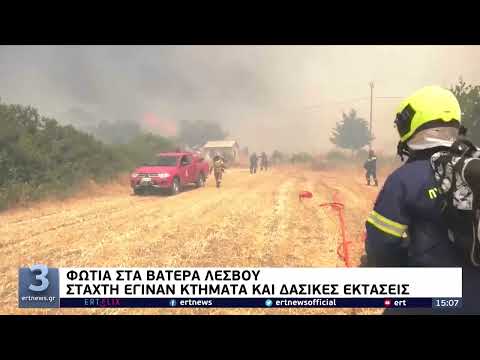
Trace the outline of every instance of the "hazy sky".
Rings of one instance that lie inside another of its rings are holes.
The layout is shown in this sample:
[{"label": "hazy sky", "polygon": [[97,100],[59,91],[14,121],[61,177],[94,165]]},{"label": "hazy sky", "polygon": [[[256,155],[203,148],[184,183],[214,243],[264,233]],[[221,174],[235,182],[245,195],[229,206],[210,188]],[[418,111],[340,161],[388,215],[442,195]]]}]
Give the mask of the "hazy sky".
[{"label": "hazy sky", "polygon": [[[61,122],[111,120],[136,121],[145,124],[145,117],[158,119],[166,133],[174,131],[172,124],[180,120],[206,120],[219,122],[241,145],[257,151],[278,149],[286,151],[323,151],[332,147],[329,138],[332,129],[342,112],[354,107],[363,118],[369,119],[369,81],[375,81],[374,97],[402,97],[421,87],[434,84],[450,87],[461,75],[467,82],[480,83],[480,46],[416,46],[0,46],[0,98],[6,103],[17,103],[36,106],[42,114],[52,116]],[[393,123],[394,111],[400,99],[374,99],[373,117],[374,121],[375,147],[394,152],[397,139]]]}]

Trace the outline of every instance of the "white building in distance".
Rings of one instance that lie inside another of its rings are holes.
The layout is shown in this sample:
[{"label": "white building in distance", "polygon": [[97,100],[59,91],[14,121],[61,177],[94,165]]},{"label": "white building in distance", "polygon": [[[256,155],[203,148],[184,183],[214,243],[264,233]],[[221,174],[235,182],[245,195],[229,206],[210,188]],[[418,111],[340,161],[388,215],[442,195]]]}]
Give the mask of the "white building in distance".
[{"label": "white building in distance", "polygon": [[220,153],[224,157],[226,161],[232,163],[236,163],[239,161],[240,149],[238,143],[234,140],[221,140],[219,141],[208,141],[203,147],[205,155],[212,159],[216,152]]}]

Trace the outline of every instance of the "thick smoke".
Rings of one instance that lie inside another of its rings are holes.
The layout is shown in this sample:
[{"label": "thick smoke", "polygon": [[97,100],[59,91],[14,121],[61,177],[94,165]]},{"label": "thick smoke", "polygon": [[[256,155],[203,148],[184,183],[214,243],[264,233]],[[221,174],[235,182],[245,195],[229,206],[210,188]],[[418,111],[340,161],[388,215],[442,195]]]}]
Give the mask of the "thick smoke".
[{"label": "thick smoke", "polygon": [[[0,46],[0,97],[3,101],[35,106],[44,114],[55,117],[60,121],[86,127],[99,122],[131,121],[140,124],[142,128],[166,135],[173,135],[180,120],[200,120],[217,122],[242,145],[257,151],[323,151],[332,147],[328,139],[332,128],[343,112],[355,107],[361,117],[369,119],[369,81],[375,80],[374,97],[403,97],[421,86],[433,84],[451,86],[461,75],[469,82],[480,82],[480,71],[476,65],[480,57],[480,47],[476,46],[125,46]],[[376,148],[393,149],[396,140],[392,122],[393,112],[399,99],[375,99],[373,115]]]}]

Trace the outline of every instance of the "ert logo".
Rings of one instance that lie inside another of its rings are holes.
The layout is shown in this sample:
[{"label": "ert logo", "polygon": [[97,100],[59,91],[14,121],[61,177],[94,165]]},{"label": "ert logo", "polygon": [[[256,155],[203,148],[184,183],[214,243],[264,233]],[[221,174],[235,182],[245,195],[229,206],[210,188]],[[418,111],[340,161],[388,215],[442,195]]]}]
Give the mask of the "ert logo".
[{"label": "ert logo", "polygon": [[28,289],[34,292],[41,292],[47,289],[49,285],[49,281],[47,277],[48,273],[48,267],[44,265],[34,265],[30,267],[30,271],[34,274],[36,274],[35,279],[36,281],[40,281],[40,285],[34,285],[33,283],[29,285]]},{"label": "ert logo", "polygon": [[19,280],[18,284],[19,306],[21,308],[54,308],[60,306],[59,291],[59,274],[57,268],[49,268],[44,265],[32,265],[34,266],[21,268],[19,270]]}]

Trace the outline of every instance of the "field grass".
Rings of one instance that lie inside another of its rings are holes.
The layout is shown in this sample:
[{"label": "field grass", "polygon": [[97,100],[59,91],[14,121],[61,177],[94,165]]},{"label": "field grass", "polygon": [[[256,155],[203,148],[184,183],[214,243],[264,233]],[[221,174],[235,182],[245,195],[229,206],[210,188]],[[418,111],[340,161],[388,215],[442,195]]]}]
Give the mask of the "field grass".
[{"label": "field grass", "polygon": [[[0,284],[0,313],[5,314],[378,314],[380,310],[368,309],[42,309],[19,309],[17,295],[18,267],[41,263],[54,267],[343,267],[345,262],[336,254],[341,241],[338,217],[333,210],[319,205],[333,200],[333,193],[338,192],[338,199],[345,204],[346,233],[352,265],[357,266],[364,251],[362,237],[365,219],[371,208],[379,188],[364,185],[363,171],[356,169],[338,169],[330,171],[313,171],[306,168],[286,166],[251,175],[247,169],[227,169],[221,189],[215,188],[213,179],[209,178],[205,188],[188,190],[174,197],[158,196],[132,196],[126,176],[107,185],[90,184],[85,191],[67,199],[46,201],[0,213],[0,251],[2,280]],[[298,192],[305,190],[313,192],[313,198],[299,201]]]}]

